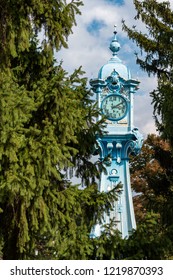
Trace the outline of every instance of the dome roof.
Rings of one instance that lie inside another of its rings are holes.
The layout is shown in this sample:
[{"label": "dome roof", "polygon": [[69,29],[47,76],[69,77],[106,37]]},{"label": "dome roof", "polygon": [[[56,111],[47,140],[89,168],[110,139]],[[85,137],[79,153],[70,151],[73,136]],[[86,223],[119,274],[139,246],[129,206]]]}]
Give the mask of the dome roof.
[{"label": "dome roof", "polygon": [[115,29],[114,33],[114,37],[111,43],[110,44],[110,50],[112,51],[113,55],[113,57],[104,65],[103,65],[99,71],[98,76],[98,78],[105,80],[108,76],[110,76],[113,71],[116,71],[122,79],[128,80],[131,79],[131,75],[129,70],[127,68],[118,57],[117,54],[117,53],[120,49],[120,45],[116,37],[117,32]]},{"label": "dome roof", "polygon": [[108,62],[107,64],[103,65],[99,71],[98,76],[98,78],[105,80],[107,77],[111,75],[111,74],[114,70],[118,73],[120,77],[126,80],[127,80],[131,79],[131,75],[129,70],[127,68],[121,61],[118,57],[112,57]]}]

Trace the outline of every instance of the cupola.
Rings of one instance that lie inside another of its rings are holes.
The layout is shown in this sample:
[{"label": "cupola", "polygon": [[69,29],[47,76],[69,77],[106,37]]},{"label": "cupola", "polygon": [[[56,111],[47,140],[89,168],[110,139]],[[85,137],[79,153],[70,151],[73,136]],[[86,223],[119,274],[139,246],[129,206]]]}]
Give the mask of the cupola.
[{"label": "cupola", "polygon": [[98,76],[99,79],[105,80],[110,76],[113,71],[116,71],[119,75],[119,76],[125,80],[127,80],[131,79],[131,75],[130,72],[117,55],[121,47],[117,39],[117,34],[116,27],[115,25],[114,36],[110,44],[110,47],[109,47],[112,52],[112,56],[107,63],[103,65],[99,71]]}]

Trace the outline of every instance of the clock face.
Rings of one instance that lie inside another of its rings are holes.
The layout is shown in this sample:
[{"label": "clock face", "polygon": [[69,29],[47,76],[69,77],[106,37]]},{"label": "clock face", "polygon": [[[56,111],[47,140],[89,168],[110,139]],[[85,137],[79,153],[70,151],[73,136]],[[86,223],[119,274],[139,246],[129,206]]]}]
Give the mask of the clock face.
[{"label": "clock face", "polygon": [[125,116],[127,112],[127,103],[125,99],[125,98],[120,95],[117,95],[113,94],[108,96],[102,101],[102,106],[101,106],[103,114],[107,116],[108,119],[113,120],[119,120],[125,117]]}]

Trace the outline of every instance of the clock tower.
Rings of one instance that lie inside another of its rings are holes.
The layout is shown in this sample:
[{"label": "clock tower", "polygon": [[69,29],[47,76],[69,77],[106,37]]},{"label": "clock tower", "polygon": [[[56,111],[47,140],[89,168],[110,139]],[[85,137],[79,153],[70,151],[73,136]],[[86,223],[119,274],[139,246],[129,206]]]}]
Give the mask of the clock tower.
[{"label": "clock tower", "polygon": [[108,224],[112,218],[114,220],[116,227],[121,233],[123,238],[128,237],[129,233],[136,227],[132,197],[132,193],[130,181],[129,164],[129,156],[131,153],[138,154],[142,146],[143,140],[142,136],[134,125],[133,120],[133,101],[135,92],[138,89],[139,81],[131,78],[130,72],[117,55],[120,49],[120,45],[117,39],[117,30],[114,31],[114,36],[110,44],[110,49],[112,53],[112,56],[106,64],[102,66],[98,74],[98,78],[90,80],[90,84],[93,91],[96,93],[98,105],[102,113],[106,118],[106,123],[105,134],[97,137],[98,148],[100,160],[105,162],[106,172],[102,172],[99,186],[100,192],[108,192],[114,188],[120,183],[122,184],[122,189],[117,199],[114,203],[113,210],[108,214],[105,213],[102,223],[95,226],[92,235],[99,236],[102,230],[102,224]]}]

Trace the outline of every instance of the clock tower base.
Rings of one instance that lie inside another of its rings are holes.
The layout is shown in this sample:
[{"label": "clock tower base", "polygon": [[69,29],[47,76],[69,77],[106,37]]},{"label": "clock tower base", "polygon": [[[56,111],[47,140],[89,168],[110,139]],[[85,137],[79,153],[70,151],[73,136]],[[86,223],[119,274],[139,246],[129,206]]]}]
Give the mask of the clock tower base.
[{"label": "clock tower base", "polygon": [[119,230],[122,234],[122,238],[127,238],[134,228],[136,230],[136,224],[133,205],[132,197],[132,193],[130,180],[129,161],[129,156],[131,153],[138,154],[141,148],[143,141],[143,136],[139,133],[137,127],[130,132],[125,134],[119,135],[107,135],[100,137],[98,137],[97,142],[98,142],[100,159],[103,163],[106,169],[106,174],[102,171],[99,187],[100,192],[108,192],[120,185],[120,188],[117,189],[117,200],[114,201],[112,209],[109,213],[105,213],[103,220],[101,224],[97,224],[93,230],[91,235],[96,237],[100,236],[101,232],[104,230],[103,225],[106,224],[110,224],[111,220],[114,222],[115,228]]}]

